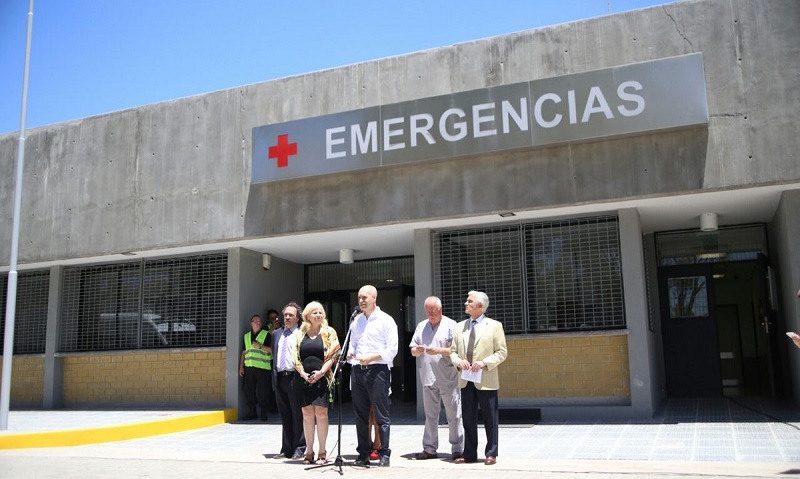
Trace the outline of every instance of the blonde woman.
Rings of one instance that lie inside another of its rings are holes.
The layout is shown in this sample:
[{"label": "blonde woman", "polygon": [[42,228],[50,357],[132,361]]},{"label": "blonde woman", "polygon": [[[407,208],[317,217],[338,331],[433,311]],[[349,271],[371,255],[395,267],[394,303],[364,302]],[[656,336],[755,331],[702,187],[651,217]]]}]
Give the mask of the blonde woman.
[{"label": "blonde woman", "polygon": [[[303,322],[299,331],[295,336],[296,343],[295,352],[298,386],[302,392],[303,429],[306,441],[304,464],[328,464],[326,445],[329,426],[328,412],[332,396],[330,388],[333,383],[333,369],[341,349],[336,331],[328,323],[323,306],[318,302],[311,302],[304,309],[302,313]],[[319,453],[315,463],[314,452],[315,425],[319,448]]]}]

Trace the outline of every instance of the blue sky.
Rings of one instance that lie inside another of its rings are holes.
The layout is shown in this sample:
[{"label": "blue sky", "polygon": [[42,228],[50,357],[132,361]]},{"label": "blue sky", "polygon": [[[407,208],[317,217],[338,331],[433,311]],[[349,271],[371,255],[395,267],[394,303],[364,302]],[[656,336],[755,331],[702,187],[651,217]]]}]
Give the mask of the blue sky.
[{"label": "blue sky", "polygon": [[[672,2],[668,0],[479,0],[407,0],[394,2],[375,0],[303,1],[253,0],[35,0],[26,129],[177,98],[483,38],[491,36],[604,15],[614,13]],[[20,125],[28,0],[0,0],[0,133],[18,132]]]}]

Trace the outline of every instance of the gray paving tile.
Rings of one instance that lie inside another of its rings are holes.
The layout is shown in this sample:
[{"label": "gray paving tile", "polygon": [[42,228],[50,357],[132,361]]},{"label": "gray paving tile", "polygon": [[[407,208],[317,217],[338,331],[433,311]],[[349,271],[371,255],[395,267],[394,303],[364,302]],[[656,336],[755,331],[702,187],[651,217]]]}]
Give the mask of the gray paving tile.
[{"label": "gray paving tile", "polygon": [[[651,420],[612,423],[563,421],[525,425],[501,425],[500,440],[501,456],[545,460],[571,459],[592,460],[705,461],[800,462],[800,414],[795,407],[779,407],[757,399],[749,401],[745,406],[726,400],[670,400]],[[265,423],[225,424],[172,434],[93,445],[94,450],[121,454],[130,449],[151,450],[154,454],[172,450],[200,454],[204,452],[234,454],[244,451],[261,455],[279,447],[280,426],[276,417]],[[32,431],[86,427],[137,422],[198,412],[185,411],[12,411],[9,423],[10,431]],[[399,455],[414,453],[421,448],[422,421],[416,417],[416,404],[395,404],[393,409],[392,448]],[[355,431],[352,408],[342,408],[342,454],[355,454]],[[332,410],[328,450],[336,447],[337,410]],[[446,426],[440,427],[440,454],[449,453]],[[485,440],[480,431],[479,453],[483,451]],[[252,437],[264,437],[255,445]]]}]

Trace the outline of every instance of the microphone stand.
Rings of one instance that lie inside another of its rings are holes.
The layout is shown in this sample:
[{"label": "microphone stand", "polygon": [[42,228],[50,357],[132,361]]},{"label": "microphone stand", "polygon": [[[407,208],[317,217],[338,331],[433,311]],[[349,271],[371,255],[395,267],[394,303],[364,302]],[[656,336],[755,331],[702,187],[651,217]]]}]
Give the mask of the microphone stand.
[{"label": "microphone stand", "polygon": [[[346,356],[349,345],[352,322],[361,312],[359,308],[356,308],[351,316],[345,338],[341,345],[340,352],[333,374],[335,383],[330,386],[331,390],[335,385],[337,389],[334,396],[337,409],[337,455],[333,463],[316,465],[304,468],[310,470],[325,467],[334,467],[338,468],[338,473],[343,476],[343,470],[344,460],[341,454],[342,416],[342,392],[341,369],[346,363]],[[348,465],[355,466],[355,464],[349,464]],[[362,466],[367,468],[370,466]]]}]

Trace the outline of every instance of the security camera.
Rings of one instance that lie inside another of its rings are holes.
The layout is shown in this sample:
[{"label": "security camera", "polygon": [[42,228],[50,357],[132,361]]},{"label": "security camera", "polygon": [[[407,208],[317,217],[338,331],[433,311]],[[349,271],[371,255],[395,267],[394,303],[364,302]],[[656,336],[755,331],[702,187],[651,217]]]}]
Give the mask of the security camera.
[{"label": "security camera", "polygon": [[268,254],[262,254],[262,267],[264,271],[270,270],[271,265],[272,256]]}]

